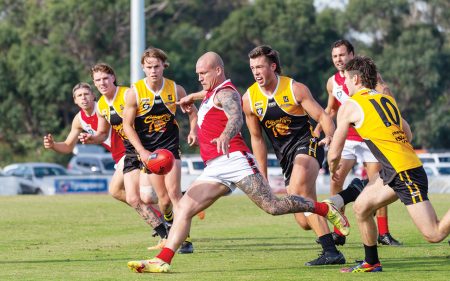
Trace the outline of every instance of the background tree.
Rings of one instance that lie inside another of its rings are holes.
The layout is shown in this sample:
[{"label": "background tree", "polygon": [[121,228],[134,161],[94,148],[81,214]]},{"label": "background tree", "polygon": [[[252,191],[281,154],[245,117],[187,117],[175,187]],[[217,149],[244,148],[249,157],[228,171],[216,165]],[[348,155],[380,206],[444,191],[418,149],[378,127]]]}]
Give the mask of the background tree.
[{"label": "background tree", "polygon": [[[358,1],[351,0],[345,5],[317,10],[313,0],[230,0],[155,0],[145,0],[147,45],[161,48],[168,53],[170,65],[165,75],[185,87],[188,93],[199,89],[195,68],[196,59],[207,50],[217,51],[224,58],[228,75],[242,92],[254,82],[248,64],[247,52],[259,44],[269,44],[280,52],[284,74],[308,85],[315,97],[325,106],[326,98],[325,81],[335,71],[330,58],[330,44],[338,39],[348,37],[355,45],[358,53],[372,56],[377,63],[381,73],[392,89],[401,109],[413,128],[415,146],[425,148],[448,148],[450,131],[448,124],[449,113],[450,79],[447,74],[450,61],[449,25],[450,5],[447,0],[414,1],[408,0],[378,1],[374,0]],[[80,81],[90,82],[89,68],[97,62],[107,62],[115,68],[120,84],[129,85],[130,0],[79,1],[75,0],[0,0],[0,111],[2,118],[0,124],[0,165],[22,160],[45,160],[66,163],[67,159],[55,153],[44,151],[40,140],[45,133],[51,132],[59,139],[63,139],[77,110],[72,99],[71,88]],[[187,118],[179,118],[183,140],[187,133]],[[194,152],[182,142],[184,152]]]}]

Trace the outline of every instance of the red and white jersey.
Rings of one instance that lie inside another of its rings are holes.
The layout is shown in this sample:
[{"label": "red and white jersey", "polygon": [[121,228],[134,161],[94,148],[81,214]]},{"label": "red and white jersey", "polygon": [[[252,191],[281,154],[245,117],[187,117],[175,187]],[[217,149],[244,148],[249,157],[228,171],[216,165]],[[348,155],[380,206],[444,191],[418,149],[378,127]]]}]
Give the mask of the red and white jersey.
[{"label": "red and white jersey", "polygon": [[[210,142],[214,139],[219,137],[227,125],[228,119],[223,109],[214,104],[214,99],[217,92],[226,88],[230,88],[237,92],[236,87],[232,84],[230,80],[226,80],[215,88],[207,92],[198,111],[198,120],[197,124],[198,128],[198,137],[200,149],[200,155],[205,163],[210,160],[222,155],[224,153],[218,153],[216,144]],[[245,143],[241,133],[239,133],[231,139],[229,145],[229,153],[237,151],[250,152],[250,150]]]},{"label": "red and white jersey", "polygon": [[[339,72],[338,72],[334,75],[333,84],[333,88],[332,93],[336,101],[338,102],[339,106],[340,106],[346,101],[350,98],[349,93],[349,92],[346,85],[345,84],[345,76],[341,76]],[[345,139],[356,141],[363,142],[363,140],[352,126],[350,126],[348,131],[347,138]]]},{"label": "red and white jersey", "polygon": [[[109,132],[108,137],[102,144],[106,149],[112,153],[112,156],[115,162],[118,163],[125,153],[125,148],[121,139],[119,135],[115,131],[110,128]],[[98,118],[94,110],[91,115],[87,115],[83,110],[80,110],[79,119],[83,130],[87,132],[88,134],[93,135],[97,132],[98,122]]]}]

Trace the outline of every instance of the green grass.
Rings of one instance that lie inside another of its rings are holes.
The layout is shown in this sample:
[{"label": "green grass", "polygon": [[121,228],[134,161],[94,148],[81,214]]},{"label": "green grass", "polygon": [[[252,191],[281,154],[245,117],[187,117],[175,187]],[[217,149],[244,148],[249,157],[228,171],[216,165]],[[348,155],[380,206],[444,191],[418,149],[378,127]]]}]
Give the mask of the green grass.
[{"label": "green grass", "polygon": [[[204,222],[194,218],[191,233],[195,247],[195,253],[191,255],[176,255],[173,262],[173,273],[164,275],[131,273],[125,264],[129,260],[151,257],[156,253],[147,251],[146,247],[158,241],[150,236],[150,230],[132,209],[106,195],[70,195],[64,196],[32,196],[0,197],[0,280],[236,280],[364,280],[449,280],[450,270],[450,248],[446,240],[438,244],[429,244],[422,237],[409,218],[404,206],[399,201],[390,206],[390,229],[394,236],[406,244],[402,248],[380,247],[379,252],[385,272],[377,274],[339,274],[339,266],[315,267],[305,267],[303,263],[316,257],[319,250],[312,232],[300,230],[291,215],[273,217],[262,212],[244,196],[233,196],[222,198],[207,210]],[[364,256],[354,216],[349,214],[350,221],[354,227],[346,245],[341,248],[349,263]],[[440,218],[449,209],[450,195],[432,195],[431,199]]]}]

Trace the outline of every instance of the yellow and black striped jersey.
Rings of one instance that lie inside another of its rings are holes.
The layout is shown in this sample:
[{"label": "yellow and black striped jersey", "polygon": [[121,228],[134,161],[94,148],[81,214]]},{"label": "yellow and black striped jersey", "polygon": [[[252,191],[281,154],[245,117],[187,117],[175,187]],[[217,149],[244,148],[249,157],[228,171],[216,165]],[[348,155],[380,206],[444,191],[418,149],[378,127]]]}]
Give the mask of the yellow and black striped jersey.
[{"label": "yellow and black striped jersey", "polygon": [[123,111],[125,107],[125,93],[130,88],[122,86],[117,86],[115,94],[112,100],[108,101],[103,94],[100,98],[97,104],[97,112],[102,116],[110,123],[112,128],[116,131],[123,141],[126,148],[132,147],[125,134],[123,128]]},{"label": "yellow and black striped jersey", "polygon": [[380,175],[386,183],[390,182],[398,173],[421,166],[422,164],[408,140],[403,128],[402,117],[394,98],[369,89],[361,89],[348,100],[355,103],[360,108],[361,116],[360,121],[354,126],[358,133],[364,140],[373,154],[382,165],[382,169]]},{"label": "yellow and black striped jersey", "polygon": [[257,116],[263,129],[270,140],[277,155],[278,159],[282,159],[282,156],[286,154],[300,141],[307,139],[311,139],[312,135],[312,128],[308,116],[302,107],[297,101],[293,93],[293,84],[294,80],[288,77],[282,76],[278,76],[278,84],[272,96],[266,95],[260,88],[259,84],[255,83],[247,90],[248,94],[251,111]]},{"label": "yellow and black striped jersey", "polygon": [[136,93],[137,107],[138,105],[135,122],[135,129],[144,147],[149,150],[153,151],[159,148],[174,149],[179,146],[179,128],[175,118],[176,111],[177,91],[176,83],[170,79],[163,78],[163,83],[161,88],[157,93],[151,90],[143,79],[133,84],[134,89]]}]

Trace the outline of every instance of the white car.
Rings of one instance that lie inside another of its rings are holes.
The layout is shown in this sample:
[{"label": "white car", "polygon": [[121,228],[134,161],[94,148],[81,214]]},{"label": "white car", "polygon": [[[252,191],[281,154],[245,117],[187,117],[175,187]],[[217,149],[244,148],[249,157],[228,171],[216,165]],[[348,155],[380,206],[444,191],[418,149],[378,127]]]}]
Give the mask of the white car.
[{"label": "white car", "polygon": [[450,163],[450,152],[444,152],[442,153],[419,153],[418,156],[422,163],[425,164],[429,164],[446,163]]},{"label": "white car", "polygon": [[68,175],[67,170],[63,166],[52,163],[39,162],[35,163],[17,163],[9,165],[4,167],[3,171],[4,175],[18,177],[27,181],[21,181],[22,185],[21,193],[34,194],[51,194],[51,191],[47,190],[47,188],[43,181],[44,178],[50,176],[61,176]]},{"label": "white car", "polygon": [[0,172],[0,195],[7,195],[7,196],[23,194],[39,194],[38,190],[39,190],[35,183],[30,180],[24,178],[6,175],[2,172]]},{"label": "white car", "polygon": [[424,164],[423,165],[424,169],[428,177],[429,176],[450,176],[450,163],[440,163],[434,164],[426,163]]},{"label": "white car", "polygon": [[205,166],[205,165],[201,157],[197,155],[187,155],[181,157],[182,165],[181,170],[182,168],[182,174],[199,175],[201,174]]}]

